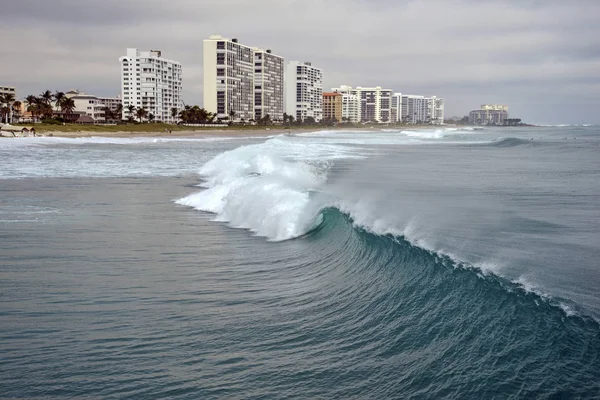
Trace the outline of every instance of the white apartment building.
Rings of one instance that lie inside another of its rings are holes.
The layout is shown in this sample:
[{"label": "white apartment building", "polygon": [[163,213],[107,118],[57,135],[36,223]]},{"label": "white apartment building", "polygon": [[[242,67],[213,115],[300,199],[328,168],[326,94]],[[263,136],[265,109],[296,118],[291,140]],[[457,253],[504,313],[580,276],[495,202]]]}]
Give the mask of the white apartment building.
[{"label": "white apartment building", "polygon": [[356,96],[358,101],[355,119],[359,122],[374,122],[383,123],[391,121],[391,113],[392,97],[393,91],[388,89],[382,89],[381,86],[368,88],[358,87],[354,88],[344,85],[339,88],[333,88],[332,91],[344,94]]},{"label": "white apartment building", "polygon": [[344,122],[346,121],[354,123],[360,122],[359,98],[354,89],[351,86],[343,85],[338,88],[333,88],[332,91],[342,94],[342,118]]},{"label": "white apartment building", "polygon": [[483,104],[479,110],[474,110],[469,112],[469,122],[473,124],[482,125],[503,125],[508,118],[508,105],[503,105]]},{"label": "white apartment building", "polygon": [[217,118],[222,119],[228,118],[233,110],[235,120],[249,120],[254,119],[254,76],[255,72],[254,57],[254,48],[240,44],[237,39],[227,39],[216,34],[203,41],[204,108],[208,111],[217,114]]},{"label": "white apartment building", "polygon": [[120,105],[122,101],[121,96],[111,97],[101,97],[87,94],[78,90],[71,90],[65,93],[65,97],[73,99],[75,106],[74,113],[86,115],[94,119],[95,122],[106,122],[105,107],[107,107],[113,111],[117,111],[119,103]]},{"label": "white apartment building", "polygon": [[254,49],[254,119],[256,120],[269,116],[272,121],[283,121],[284,105],[284,61],[283,57],[272,54],[271,50]]},{"label": "white apartment building", "polygon": [[308,117],[312,117],[317,122],[321,121],[323,114],[323,70],[312,66],[311,62],[304,62],[292,61],[287,64],[285,76],[286,96],[285,108],[287,114],[293,116],[296,120],[303,121]]},{"label": "white apartment building", "polygon": [[391,119],[390,117],[391,122],[401,122],[402,120],[402,93],[393,93],[392,97],[391,110]]},{"label": "white apartment building", "polygon": [[203,42],[204,105],[206,110],[217,114],[218,119],[230,119],[233,114],[233,120],[240,121],[256,120],[267,115],[274,121],[279,121],[283,119],[284,89],[284,61],[282,57],[275,55],[269,50],[264,50],[240,44],[236,38],[230,39],[217,35],[212,35]]},{"label": "white apartment building", "polygon": [[121,96],[123,103],[123,120],[129,117],[128,106],[133,105],[136,109],[143,108],[149,113],[153,114],[156,121],[171,123],[177,122],[177,117],[173,118],[171,109],[175,108],[179,112],[183,105],[181,96],[182,88],[182,68],[179,62],[163,58],[161,51],[154,50],[148,51],[141,51],[135,48],[127,48],[127,55],[119,59],[122,68],[121,77]]},{"label": "white apartment building", "polygon": [[433,115],[432,116],[431,121],[433,124],[442,125],[444,122],[444,106],[445,100],[442,98],[437,98],[436,96],[432,96],[431,99],[433,111]]}]

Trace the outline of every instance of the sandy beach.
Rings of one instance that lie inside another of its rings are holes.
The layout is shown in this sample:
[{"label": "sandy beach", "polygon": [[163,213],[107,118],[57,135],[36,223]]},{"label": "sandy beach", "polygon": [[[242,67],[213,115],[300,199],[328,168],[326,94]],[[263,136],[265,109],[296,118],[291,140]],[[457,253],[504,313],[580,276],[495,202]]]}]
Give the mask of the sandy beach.
[{"label": "sandy beach", "polygon": [[[68,138],[87,137],[187,137],[225,136],[264,137],[283,134],[290,134],[321,131],[325,130],[329,131],[360,132],[366,132],[370,131],[377,132],[390,129],[399,130],[443,129],[450,128],[459,128],[462,126],[452,126],[448,125],[440,126],[416,125],[418,126],[398,126],[376,127],[367,126],[363,127],[323,127],[319,126],[296,128],[281,128],[283,127],[256,129],[237,129],[233,128],[221,129],[203,129],[175,130],[170,132],[162,131],[143,131],[85,130],[85,129],[74,131],[44,130],[36,135],[39,137],[49,137],[47,136]],[[10,136],[3,132],[6,138]]]}]

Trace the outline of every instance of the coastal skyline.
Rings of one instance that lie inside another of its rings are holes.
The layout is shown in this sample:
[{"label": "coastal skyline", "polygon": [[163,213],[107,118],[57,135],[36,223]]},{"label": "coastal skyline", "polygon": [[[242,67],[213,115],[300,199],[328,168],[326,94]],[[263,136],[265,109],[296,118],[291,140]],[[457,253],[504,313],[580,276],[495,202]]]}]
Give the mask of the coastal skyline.
[{"label": "coastal skyline", "polygon": [[476,2],[465,0],[448,4],[438,1],[387,2],[341,1],[303,3],[265,1],[249,4],[239,1],[227,1],[222,4],[197,4],[182,0],[167,3],[151,2],[88,1],[85,5],[69,0],[59,0],[41,4],[27,0],[2,6],[7,34],[0,45],[3,56],[1,83],[17,88],[19,97],[49,89],[69,90],[75,88],[102,96],[114,95],[120,91],[119,58],[127,46],[161,50],[183,65],[183,100],[188,104],[203,104],[202,40],[212,34],[221,34],[271,49],[289,60],[311,61],[324,70],[324,89],[347,83],[365,86],[382,84],[401,93],[435,95],[446,98],[446,118],[465,115],[482,103],[510,104],[511,114],[533,123],[600,123],[600,118],[595,111],[600,105],[600,54],[598,50],[600,29],[593,18],[600,13],[600,3],[580,0],[576,5],[556,2]]}]

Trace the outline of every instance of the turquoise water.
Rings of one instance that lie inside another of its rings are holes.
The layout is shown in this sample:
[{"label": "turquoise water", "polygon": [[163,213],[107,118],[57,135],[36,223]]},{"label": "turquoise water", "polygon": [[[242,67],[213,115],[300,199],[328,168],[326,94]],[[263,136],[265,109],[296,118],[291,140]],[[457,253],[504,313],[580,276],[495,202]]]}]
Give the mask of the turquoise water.
[{"label": "turquoise water", "polygon": [[600,232],[600,133],[597,127],[548,127],[517,129],[327,132],[237,140],[207,139],[9,139],[0,142],[0,156],[7,166],[0,174],[0,346],[1,350],[0,397],[19,398],[311,398],[598,398],[600,391]]}]

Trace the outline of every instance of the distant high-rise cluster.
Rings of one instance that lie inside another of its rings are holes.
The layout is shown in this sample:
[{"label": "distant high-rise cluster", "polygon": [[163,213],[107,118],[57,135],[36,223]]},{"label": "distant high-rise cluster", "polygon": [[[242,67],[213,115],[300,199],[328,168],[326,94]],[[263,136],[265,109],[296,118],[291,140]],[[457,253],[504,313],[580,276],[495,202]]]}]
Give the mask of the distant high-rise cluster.
[{"label": "distant high-rise cluster", "polygon": [[270,51],[242,44],[236,39],[230,39],[214,34],[204,41],[203,57],[204,75],[204,109],[216,114],[218,119],[233,121],[255,121],[268,117],[275,122],[290,118],[299,121],[310,121],[333,120],[338,122],[407,123],[421,123],[442,124],[444,119],[444,98],[406,95],[380,87],[360,87],[342,86],[323,93],[323,70],[307,62],[291,61],[284,67],[284,59]]}]

